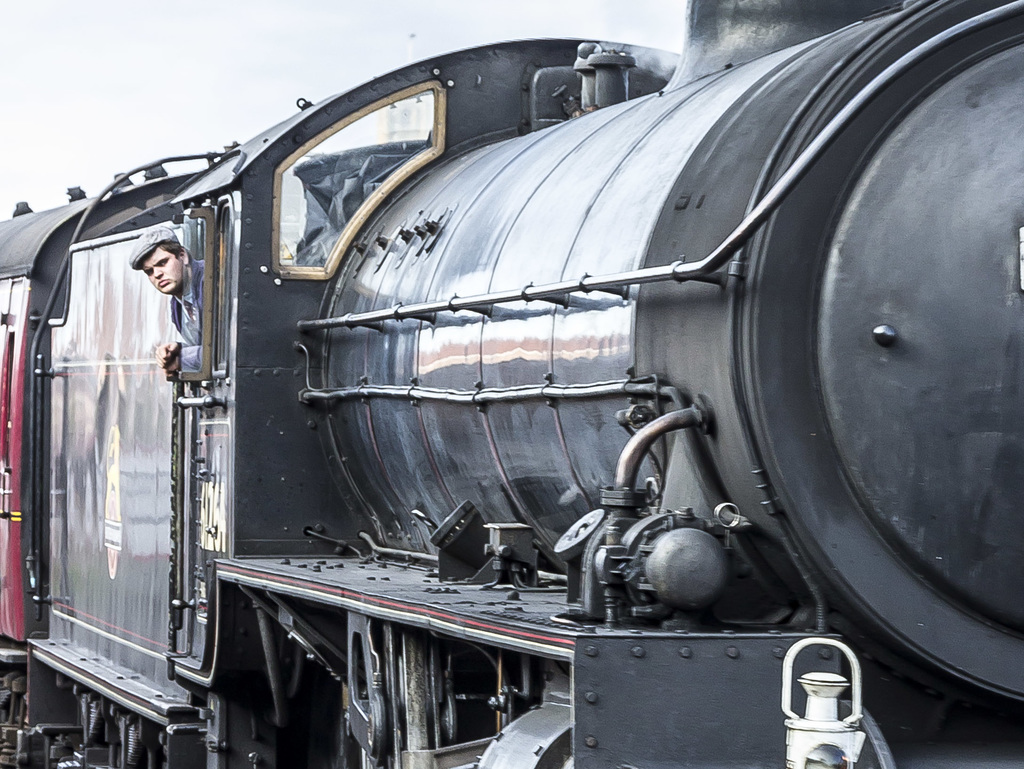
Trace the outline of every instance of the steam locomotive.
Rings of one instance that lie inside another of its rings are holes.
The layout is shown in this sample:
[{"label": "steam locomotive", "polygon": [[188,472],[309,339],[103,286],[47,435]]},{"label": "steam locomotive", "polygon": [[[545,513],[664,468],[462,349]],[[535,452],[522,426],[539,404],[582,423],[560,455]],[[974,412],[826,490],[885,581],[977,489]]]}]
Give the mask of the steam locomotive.
[{"label": "steam locomotive", "polygon": [[[652,769],[659,767],[1024,767],[1024,558],[1018,512],[1024,489],[1024,354],[1024,1],[919,0],[882,8],[879,0],[689,0],[683,56],[605,41],[549,40],[498,44],[421,61],[300,111],[247,143],[211,155],[167,158],[121,175],[99,197],[0,223],[0,666],[0,766],[127,768]],[[166,303],[127,262],[136,241],[156,224],[170,226],[205,268],[202,367],[167,384],[152,351],[173,336]],[[200,174],[167,175],[178,161],[201,159]]]}]

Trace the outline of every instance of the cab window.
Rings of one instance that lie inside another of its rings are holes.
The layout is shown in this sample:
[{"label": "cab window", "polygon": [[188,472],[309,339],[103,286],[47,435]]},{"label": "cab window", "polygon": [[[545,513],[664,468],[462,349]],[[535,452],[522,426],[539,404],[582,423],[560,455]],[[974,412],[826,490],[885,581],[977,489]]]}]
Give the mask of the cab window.
[{"label": "cab window", "polygon": [[[203,262],[205,267],[204,276],[203,296],[207,298],[216,298],[215,278],[217,271],[215,248],[215,223],[214,210],[203,207],[188,210],[184,216],[178,232],[179,240],[194,260]],[[210,379],[213,367],[212,352],[213,302],[207,300],[203,302],[201,326],[202,330],[200,366],[198,370],[182,369],[179,373],[179,378],[185,381],[201,381]]]},{"label": "cab window", "polygon": [[206,267],[217,289],[207,294],[215,299],[212,308],[213,370],[210,375],[215,379],[226,378],[230,363],[229,356],[233,334],[231,323],[231,300],[234,289],[234,278],[229,265],[234,263],[238,249],[239,231],[238,202],[229,196],[220,201],[217,216],[217,245],[214,259]]},{"label": "cab window", "polygon": [[327,279],[333,273],[359,228],[387,195],[414,172],[442,154],[444,147],[445,92],[439,83],[433,82],[407,88],[357,111],[298,149],[279,167],[275,175],[275,223],[276,237],[275,269],[285,278]]}]

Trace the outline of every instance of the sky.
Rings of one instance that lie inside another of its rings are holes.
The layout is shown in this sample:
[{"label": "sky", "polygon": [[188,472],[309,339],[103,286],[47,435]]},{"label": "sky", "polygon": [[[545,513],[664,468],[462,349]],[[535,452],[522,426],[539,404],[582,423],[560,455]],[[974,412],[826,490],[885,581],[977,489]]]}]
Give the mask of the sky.
[{"label": "sky", "polygon": [[148,0],[39,0],[6,4],[0,38],[0,220],[7,220],[20,200],[38,212],[67,203],[66,188],[78,186],[95,195],[118,173],[161,157],[210,151],[251,137],[293,114],[299,97],[316,102],[413,61],[457,49],[520,38],[567,37],[617,41],[676,51],[682,46],[684,0],[632,0],[628,5],[610,0],[476,0],[317,0],[177,1],[156,4]]}]

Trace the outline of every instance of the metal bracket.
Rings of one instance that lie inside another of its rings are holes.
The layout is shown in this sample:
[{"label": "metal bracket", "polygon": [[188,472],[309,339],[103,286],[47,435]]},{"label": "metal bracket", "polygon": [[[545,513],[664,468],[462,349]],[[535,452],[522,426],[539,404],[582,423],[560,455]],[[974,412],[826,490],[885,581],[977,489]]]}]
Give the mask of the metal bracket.
[{"label": "metal bracket", "polygon": [[181,408],[202,408],[207,409],[218,408],[227,408],[227,399],[221,396],[207,395],[196,397],[179,397],[176,401],[176,405]]},{"label": "metal bracket", "polygon": [[[349,704],[348,708],[349,728],[354,739],[372,759],[381,757],[387,739],[388,723],[382,664],[380,656],[374,648],[372,637],[373,628],[371,618],[350,612],[348,627],[348,676]],[[362,657],[362,671],[358,664]]]}]

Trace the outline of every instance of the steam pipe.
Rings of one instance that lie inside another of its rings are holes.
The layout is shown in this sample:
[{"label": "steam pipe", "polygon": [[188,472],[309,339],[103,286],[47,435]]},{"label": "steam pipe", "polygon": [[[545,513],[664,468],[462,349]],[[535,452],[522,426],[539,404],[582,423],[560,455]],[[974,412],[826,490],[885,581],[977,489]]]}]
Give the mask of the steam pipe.
[{"label": "steam pipe", "polygon": [[[644,504],[643,496],[635,491],[635,485],[642,461],[657,440],[670,432],[707,425],[709,416],[695,404],[661,416],[638,430],[630,439],[621,452],[617,464],[612,488],[602,490],[600,503],[609,511],[604,533],[604,569],[612,570],[612,562],[621,559],[623,552],[622,541],[629,518]],[[609,627],[618,624],[621,611],[621,591],[615,580],[607,573],[601,579],[604,583],[605,620]]]},{"label": "steam pipe", "polygon": [[668,413],[654,420],[636,432],[627,443],[620,454],[616,468],[613,487],[618,490],[623,489],[633,491],[642,461],[656,441],[667,433],[683,429],[703,426],[706,422],[706,416],[696,405]]}]

